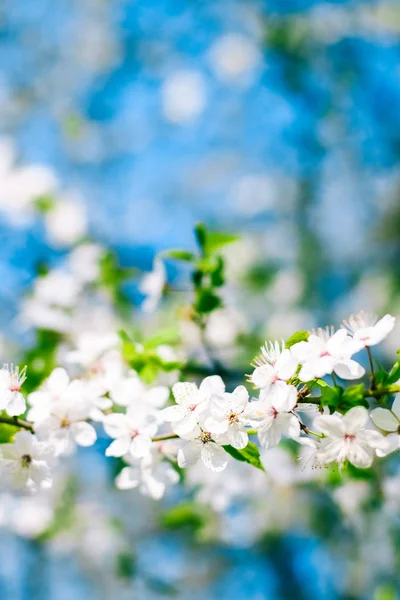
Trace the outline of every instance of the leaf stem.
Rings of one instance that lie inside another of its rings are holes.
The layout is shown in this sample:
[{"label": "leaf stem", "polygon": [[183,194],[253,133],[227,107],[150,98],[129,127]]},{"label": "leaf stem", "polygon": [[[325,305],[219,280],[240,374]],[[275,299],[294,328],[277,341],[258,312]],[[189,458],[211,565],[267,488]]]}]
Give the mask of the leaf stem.
[{"label": "leaf stem", "polygon": [[370,347],[368,346],[366,346],[367,353],[368,355],[371,372],[371,388],[373,391],[376,387],[375,373],[374,368],[373,359]]}]

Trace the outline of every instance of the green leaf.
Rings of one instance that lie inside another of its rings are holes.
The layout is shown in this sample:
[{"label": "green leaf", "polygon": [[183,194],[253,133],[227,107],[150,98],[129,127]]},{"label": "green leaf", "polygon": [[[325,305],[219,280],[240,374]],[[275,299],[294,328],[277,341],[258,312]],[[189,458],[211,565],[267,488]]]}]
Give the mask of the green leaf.
[{"label": "green leaf", "polygon": [[223,447],[227,453],[237,460],[248,463],[261,470],[265,470],[260,458],[258,447],[253,443],[249,442],[247,446],[243,449],[239,450],[230,445],[225,445]]},{"label": "green leaf", "polygon": [[400,359],[398,359],[390,371],[389,374],[387,382],[389,385],[397,382],[400,378]]},{"label": "green leaf", "polygon": [[199,530],[204,525],[206,518],[203,510],[195,502],[183,502],[163,512],[160,517],[160,525],[167,529],[175,529],[188,528],[195,531]]},{"label": "green leaf", "polygon": [[194,230],[197,244],[198,244],[199,248],[203,251],[205,250],[206,242],[206,235],[207,237],[206,229],[203,223],[197,223]]},{"label": "green leaf", "polygon": [[150,337],[145,340],[144,344],[145,348],[151,349],[163,345],[174,346],[179,344],[181,340],[181,337],[176,327],[170,327],[172,328],[162,330]]},{"label": "green leaf", "polygon": [[205,246],[207,254],[212,254],[223,247],[237,241],[241,238],[237,235],[227,233],[215,232],[209,232],[209,230],[206,234],[206,242]]},{"label": "green leaf", "polygon": [[200,291],[197,301],[196,300],[194,307],[197,312],[201,314],[206,314],[210,313],[217,308],[222,307],[222,300],[210,289],[204,289]]},{"label": "green leaf", "polygon": [[342,392],[342,388],[338,386],[333,387],[329,386],[325,386],[327,387],[321,388],[321,406],[328,406],[333,413],[336,408],[341,398]]},{"label": "green leaf", "polygon": [[195,254],[189,251],[176,249],[172,249],[170,250],[164,251],[159,254],[159,256],[163,258],[167,258],[184,261],[187,262],[193,262],[196,258]]},{"label": "green leaf", "polygon": [[225,282],[224,273],[224,262],[222,257],[218,255],[217,261],[217,265],[211,274],[211,285],[214,287],[218,287],[223,286]]},{"label": "green leaf", "polygon": [[292,335],[287,341],[285,346],[287,347],[285,348],[289,348],[295,344],[302,341],[307,341],[309,337],[309,332],[304,330],[301,330]]},{"label": "green leaf", "polygon": [[375,384],[378,386],[386,386],[388,383],[389,374],[384,370],[383,369],[376,372],[375,372],[374,376]]},{"label": "green leaf", "polygon": [[342,401],[346,403],[351,405],[355,405],[360,403],[360,401],[364,401],[364,395],[365,387],[364,383],[360,383],[360,384],[349,387],[344,391],[342,397]]}]

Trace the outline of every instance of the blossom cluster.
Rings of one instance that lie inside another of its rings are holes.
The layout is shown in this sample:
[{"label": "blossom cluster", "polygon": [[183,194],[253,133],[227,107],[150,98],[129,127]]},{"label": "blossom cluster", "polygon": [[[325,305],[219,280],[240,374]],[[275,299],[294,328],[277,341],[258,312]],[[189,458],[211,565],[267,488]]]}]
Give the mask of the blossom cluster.
[{"label": "blossom cluster", "polygon": [[[121,467],[115,483],[119,489],[139,488],[142,493],[158,499],[162,497],[167,487],[180,481],[180,471],[201,461],[207,469],[218,473],[227,467],[230,456],[261,468],[259,450],[268,451],[286,438],[308,449],[307,465],[320,466],[337,463],[341,469],[347,461],[357,468],[369,468],[376,457],[383,457],[400,447],[400,393],[391,404],[389,399],[400,390],[399,382],[392,379],[399,370],[396,365],[383,383],[377,380],[370,348],[381,342],[394,328],[395,320],[390,314],[378,320],[360,312],[343,323],[337,331],[331,328],[300,332],[287,342],[267,342],[254,362],[254,371],[247,377],[257,397],[252,396],[243,384],[228,393],[221,375],[208,375],[199,386],[195,382],[178,381],[179,370],[173,375],[172,396],[166,382],[148,385],[132,367],[125,362],[113,336],[106,341],[93,335],[67,356],[69,364],[79,362],[82,368],[80,376],[72,379],[65,368],[57,366],[39,388],[24,397],[22,388],[26,378],[26,370],[7,366],[0,370],[0,422],[18,428],[14,436],[0,447],[0,480],[2,484],[14,488],[33,491],[51,486],[53,473],[60,458],[74,452],[77,446],[93,446],[98,436],[110,439],[104,454],[120,461]],[[353,381],[366,376],[365,368],[353,357],[365,349],[371,362],[371,387],[367,390],[363,384],[348,388],[347,399],[336,379]]]}]

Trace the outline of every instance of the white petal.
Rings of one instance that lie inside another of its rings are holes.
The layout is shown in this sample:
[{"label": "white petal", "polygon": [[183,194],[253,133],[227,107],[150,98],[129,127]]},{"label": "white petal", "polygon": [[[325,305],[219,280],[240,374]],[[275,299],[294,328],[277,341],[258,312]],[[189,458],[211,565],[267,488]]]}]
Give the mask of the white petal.
[{"label": "white petal", "polygon": [[138,478],[139,473],[138,469],[130,467],[124,467],[115,479],[116,487],[121,490],[133,489],[139,485],[139,476]]},{"label": "white petal", "polygon": [[175,406],[170,406],[160,411],[160,418],[167,422],[175,422],[181,420],[186,416],[187,412],[184,407],[177,405],[173,405]]},{"label": "white petal", "polygon": [[190,434],[198,428],[197,419],[193,413],[190,413],[185,416],[185,418],[180,421],[173,423],[173,429],[176,434],[183,437]]},{"label": "white petal", "polygon": [[105,452],[106,456],[121,457],[128,453],[130,447],[131,441],[130,436],[126,435],[126,436],[118,438],[111,443],[108,447]]},{"label": "white petal", "polygon": [[249,442],[248,435],[244,427],[237,423],[233,423],[228,429],[227,435],[230,445],[239,450],[245,448]]},{"label": "white petal", "polygon": [[286,385],[284,386],[280,386],[276,388],[273,394],[271,394],[270,401],[272,406],[279,412],[288,412],[294,409],[297,403],[297,389],[293,386]]},{"label": "white petal", "polygon": [[177,403],[178,404],[184,407],[189,407],[189,406],[198,404],[199,400],[199,391],[196,384],[188,382],[176,382],[172,388],[172,392]]},{"label": "white petal", "polygon": [[279,376],[281,380],[287,380],[293,377],[296,371],[298,366],[298,362],[292,353],[290,349],[285,349],[279,357],[276,363],[276,369]]},{"label": "white petal", "polygon": [[51,393],[59,395],[66,389],[68,385],[70,380],[68,374],[66,370],[62,368],[55,368],[49,377],[46,382],[46,386],[51,392]]},{"label": "white petal", "polygon": [[268,421],[263,422],[262,426],[258,429],[258,438],[262,447],[268,449],[278,445],[281,439],[282,435],[282,431],[280,426],[276,419],[266,422]]},{"label": "white petal", "polygon": [[359,444],[355,440],[349,445],[348,456],[348,460],[355,466],[359,468],[367,468],[371,466],[373,461],[374,454],[372,450]]},{"label": "white petal", "polygon": [[115,413],[114,414],[106,415],[103,421],[105,431],[110,437],[115,438],[121,437],[127,434],[130,430],[130,425],[129,421],[126,416],[126,415]]},{"label": "white petal", "polygon": [[303,363],[309,359],[313,354],[313,350],[310,344],[305,341],[301,341],[291,346],[290,350],[293,356],[297,361],[299,363]]},{"label": "white petal", "polygon": [[269,387],[272,383],[273,378],[275,374],[274,368],[271,365],[267,364],[256,368],[251,376],[251,381],[256,388],[261,389]]},{"label": "white petal", "polygon": [[379,343],[388,336],[387,335],[394,329],[396,318],[390,315],[391,314],[386,314],[383,318],[378,321],[373,328],[374,332],[373,339],[369,341],[371,346]]},{"label": "white petal", "polygon": [[400,422],[390,410],[379,407],[371,411],[370,416],[373,422],[376,426],[384,431],[392,432],[396,432],[399,428]]},{"label": "white petal", "polygon": [[209,432],[213,434],[221,434],[225,433],[228,429],[228,420],[226,419],[219,420],[213,417],[208,417],[205,422],[205,429]]},{"label": "white petal", "polygon": [[400,419],[400,393],[398,394],[397,394],[391,408],[392,412]]},{"label": "white petal", "polygon": [[362,406],[356,406],[351,409],[343,416],[343,420],[346,432],[350,434],[357,433],[358,430],[365,426],[367,422],[369,417],[368,412],[366,408]]},{"label": "white petal", "polygon": [[242,412],[248,404],[249,396],[248,392],[244,386],[238,386],[232,393],[229,398],[232,409],[236,412]]},{"label": "white petal", "polygon": [[379,448],[375,451],[378,457],[384,457],[400,448],[400,436],[396,433],[392,433],[385,437],[386,446],[383,448]]},{"label": "white petal", "polygon": [[13,392],[6,407],[7,413],[11,416],[16,416],[20,415],[24,413],[26,409],[26,404],[24,398],[20,392]]},{"label": "white petal", "polygon": [[94,444],[97,438],[96,431],[93,426],[88,423],[82,421],[74,423],[70,427],[72,435],[75,441],[78,445],[86,447]]},{"label": "white petal", "polygon": [[201,449],[201,455],[202,461],[206,467],[215,472],[219,472],[225,469],[227,465],[228,459],[228,455],[223,448],[211,442],[210,443],[204,444]]},{"label": "white petal", "polygon": [[201,451],[200,447],[197,443],[189,442],[179,449],[177,457],[178,466],[182,468],[186,468],[192,466],[197,463],[201,455]]},{"label": "white petal", "polygon": [[205,378],[200,385],[199,390],[201,397],[207,399],[211,398],[211,396],[216,395],[222,395],[225,391],[225,385],[221,377],[216,375],[214,376],[210,376]]},{"label": "white petal", "polygon": [[344,427],[342,418],[336,415],[323,415],[315,418],[314,423],[314,427],[319,431],[328,436],[338,438],[342,438],[344,431]]},{"label": "white petal", "polygon": [[[15,446],[17,450],[20,455],[28,454],[31,455],[32,453],[33,447],[36,440],[35,436],[31,433],[24,430],[20,430],[15,434],[14,439]],[[4,445],[0,448],[3,449]]]},{"label": "white petal", "polygon": [[132,441],[130,448],[130,452],[134,457],[138,458],[142,458],[146,456],[150,453],[151,449],[152,443],[151,437],[147,435],[139,434]]},{"label": "white petal", "polygon": [[347,380],[351,380],[358,379],[364,376],[365,372],[365,369],[355,361],[350,359],[340,359],[335,362],[334,372],[341,378]]},{"label": "white petal", "polygon": [[146,392],[145,397],[146,404],[148,404],[156,408],[160,408],[165,405],[169,397],[169,389],[164,386],[157,386],[152,388]]}]

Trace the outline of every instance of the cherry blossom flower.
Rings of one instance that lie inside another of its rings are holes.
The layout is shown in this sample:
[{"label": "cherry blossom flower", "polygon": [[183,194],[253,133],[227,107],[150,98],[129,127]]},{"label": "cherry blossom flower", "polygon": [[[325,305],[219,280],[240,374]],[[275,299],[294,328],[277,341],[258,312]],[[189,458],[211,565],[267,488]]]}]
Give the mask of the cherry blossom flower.
[{"label": "cherry blossom flower", "polygon": [[334,371],[337,375],[343,379],[357,379],[363,376],[365,372],[364,368],[350,358],[354,354],[359,351],[360,347],[353,341],[344,329],[340,329],[334,333],[333,328],[320,329],[310,333],[308,340],[294,344],[291,348],[292,353],[302,366],[298,376],[300,380],[305,382],[310,381],[315,378],[320,378]]},{"label": "cherry blossom flower", "polygon": [[130,465],[123,468],[116,479],[116,487],[121,490],[125,490],[138,488],[143,495],[148,496],[156,500],[162,499],[168,486],[178,483],[179,476],[176,470],[172,467],[170,463],[164,460],[163,444],[153,444],[152,453],[138,461],[128,454],[125,459]]},{"label": "cherry blossom flower", "polygon": [[270,389],[272,385],[281,385],[294,376],[298,366],[298,362],[290,350],[285,348],[284,341],[280,345],[278,341],[267,343],[261,349],[261,355],[254,360],[256,368],[250,378],[250,380],[257,388],[266,390]]},{"label": "cherry blossom flower", "polygon": [[0,370],[0,410],[4,410],[11,416],[17,416],[23,414],[26,409],[26,402],[20,390],[26,378],[26,366],[20,371],[18,367],[4,365],[3,369]]},{"label": "cherry blossom flower", "polygon": [[50,467],[54,461],[54,455],[51,448],[46,444],[38,441],[35,435],[27,431],[21,430],[16,433],[14,439],[14,443],[2,444],[0,448],[0,475],[2,483],[16,489],[29,489],[33,491],[39,488],[45,489],[51,487],[52,481]]},{"label": "cherry blossom flower", "polygon": [[113,384],[110,390],[110,397],[113,402],[121,406],[128,406],[133,402],[140,403],[149,408],[159,409],[165,405],[169,397],[169,389],[164,386],[155,386],[148,388],[135,373],[130,376],[121,379]]},{"label": "cherry blossom flower", "polygon": [[114,440],[106,450],[106,456],[121,457],[129,453],[136,458],[143,458],[151,453],[152,437],[156,434],[158,426],[157,418],[151,413],[142,404],[131,404],[127,409],[126,414],[116,413],[106,415],[103,421],[104,428],[107,434]]},{"label": "cherry blossom flower", "polygon": [[369,416],[367,409],[362,406],[356,406],[351,409],[343,416],[337,414],[317,417],[314,422],[314,427],[325,435],[327,439],[318,454],[318,458],[325,464],[336,462],[341,466],[347,460],[355,466],[359,468],[367,468],[371,466],[375,455],[375,450],[385,450],[387,446],[386,440],[378,431],[366,428]]},{"label": "cherry blossom flower", "polygon": [[300,434],[300,426],[299,421],[293,412],[297,403],[297,389],[293,386],[280,387],[274,389],[274,392],[269,394],[261,393],[260,400],[251,402],[247,411],[247,415],[251,423],[258,427],[258,436],[261,446],[265,448],[270,448],[277,445],[280,441],[283,435],[296,439]]},{"label": "cherry blossom flower", "polygon": [[379,319],[374,315],[362,311],[357,314],[350,316],[348,320],[343,321],[342,327],[348,330],[352,336],[354,341],[358,343],[360,348],[372,346],[377,344],[384,340],[393,329],[395,325],[396,318],[387,313],[383,318]]},{"label": "cherry blossom flower", "polygon": [[221,471],[226,468],[228,461],[228,455],[222,447],[213,439],[213,435],[209,431],[201,430],[199,434],[190,441],[187,442],[178,452],[177,460],[180,467],[185,468],[192,466],[200,460],[209,470],[217,472]]},{"label": "cherry blossom flower", "polygon": [[388,445],[385,450],[377,449],[377,455],[381,457],[386,455],[400,448],[400,394],[398,394],[393,403],[391,409],[387,409],[379,407],[371,411],[370,415],[371,419],[375,425],[377,427],[381,430],[390,434],[385,437]]},{"label": "cherry blossom flower", "polygon": [[97,438],[96,431],[93,426],[86,422],[91,409],[90,403],[80,402],[79,395],[74,402],[72,398],[65,400],[60,400],[52,404],[50,410],[50,415],[42,420],[35,425],[35,430],[39,438],[47,440],[54,445],[56,454],[71,454],[75,449],[76,444],[84,447],[93,445]]},{"label": "cherry blossom flower", "polygon": [[223,396],[214,396],[210,402],[210,408],[211,416],[205,420],[205,426],[207,430],[213,434],[222,434],[227,443],[238,449],[246,447],[248,443],[248,435],[245,428],[248,422],[245,412],[248,405],[249,394],[244,386],[239,386],[231,393],[224,393]]},{"label": "cherry blossom flower", "polygon": [[204,379],[199,388],[194,383],[184,382],[175,383],[172,389],[173,394],[177,403],[176,405],[168,407],[161,411],[160,416],[164,421],[172,423],[172,428],[175,433],[182,437],[191,436],[194,431],[199,431],[199,421],[200,415],[208,409],[211,398],[217,396],[221,396],[225,391],[225,386],[222,380],[219,376],[211,376]]}]

